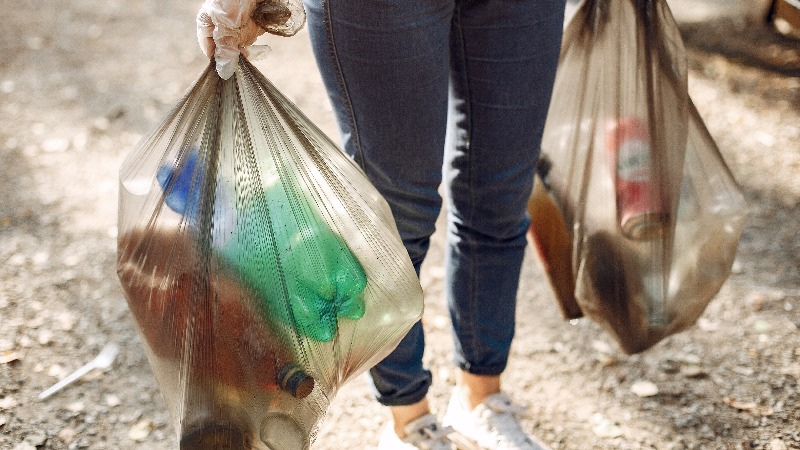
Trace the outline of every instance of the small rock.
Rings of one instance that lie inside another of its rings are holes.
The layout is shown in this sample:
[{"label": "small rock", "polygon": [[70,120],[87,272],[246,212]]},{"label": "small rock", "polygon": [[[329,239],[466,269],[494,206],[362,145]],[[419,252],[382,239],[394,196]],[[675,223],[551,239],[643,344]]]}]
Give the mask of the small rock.
[{"label": "small rock", "polygon": [[12,80],[3,80],[0,84],[0,92],[7,94],[14,92],[15,88],[15,82]]},{"label": "small rock", "polygon": [[50,259],[50,255],[48,251],[43,250],[38,252],[34,254],[31,260],[33,264],[38,266],[42,266],[46,264]]},{"label": "small rock", "polygon": [[757,403],[753,402],[745,402],[739,401],[733,398],[726,397],[722,400],[731,407],[742,411],[746,411],[754,415],[759,416],[765,417],[770,416],[774,413],[773,409],[767,406],[758,405]]},{"label": "small rock", "polygon": [[753,325],[753,329],[756,333],[763,334],[767,333],[772,330],[772,325],[768,322],[764,320],[757,320]]},{"label": "small rock", "polygon": [[44,141],[41,145],[42,151],[49,153],[59,153],[64,152],[69,149],[70,141],[66,139],[60,138],[54,138]]},{"label": "small rock", "polygon": [[694,354],[688,353],[678,355],[675,359],[683,364],[690,365],[700,365],[701,361],[700,357]]},{"label": "small rock", "polygon": [[607,342],[600,340],[594,340],[591,345],[594,350],[600,353],[607,354],[612,354],[613,350],[611,346]]},{"label": "small rock", "polygon": [[619,427],[599,413],[593,415],[591,421],[593,425],[592,431],[599,437],[604,438],[615,438],[623,435],[622,431]]},{"label": "small rock", "polygon": [[0,410],[4,410],[9,409],[16,407],[18,403],[17,403],[16,399],[10,396],[0,398]]},{"label": "small rock", "polygon": [[92,127],[97,131],[105,131],[109,129],[110,124],[110,120],[106,117],[98,117],[94,119],[92,123]]},{"label": "small rock", "polygon": [[8,264],[14,266],[20,266],[25,264],[27,260],[27,258],[24,254],[18,253],[13,255],[5,262]]},{"label": "small rock", "polygon": [[649,397],[657,395],[659,391],[658,387],[653,383],[649,381],[645,380],[635,381],[631,387],[631,392],[640,397]]},{"label": "small rock", "polygon": [[121,404],[121,400],[118,396],[111,394],[107,395],[106,395],[105,399],[106,403],[109,407],[115,407]]},{"label": "small rock", "polygon": [[21,347],[28,348],[33,347],[34,344],[32,339],[29,336],[25,335],[20,337],[18,342]]},{"label": "small rock", "polygon": [[40,330],[37,338],[37,342],[41,345],[47,345],[51,343],[53,339],[54,334],[52,330],[46,329],[42,329],[44,330]]},{"label": "small rock", "polygon": [[12,450],[36,450],[35,446],[27,442],[23,442],[15,445]]},{"label": "small rock", "polygon": [[431,322],[434,329],[444,330],[449,327],[451,323],[449,317],[444,315],[436,315]]},{"label": "small rock", "polygon": [[670,359],[664,359],[659,362],[658,367],[661,372],[669,374],[674,374],[679,372],[681,368],[679,363],[677,361]]},{"label": "small rock", "polygon": [[14,346],[14,344],[9,340],[4,339],[0,339],[0,352],[3,352],[13,350]]},{"label": "small rock", "polygon": [[44,445],[48,438],[47,434],[43,431],[35,431],[25,437],[25,441],[31,444],[35,447],[39,447]]},{"label": "small rock", "polygon": [[63,312],[58,315],[57,320],[59,326],[58,328],[63,331],[68,331],[72,330],[77,319],[75,315],[69,312]]},{"label": "small rock", "polygon": [[4,426],[7,422],[8,424],[8,417],[4,415],[0,415],[0,427]]},{"label": "small rock", "polygon": [[31,329],[36,329],[38,328],[44,324],[44,318],[40,315],[38,315],[26,323],[26,326]]},{"label": "small rock", "polygon": [[707,374],[700,366],[694,365],[681,366],[680,373],[684,376],[690,378],[698,378],[706,376]]},{"label": "small rock", "polygon": [[691,414],[687,414],[681,416],[674,419],[674,423],[676,427],[681,428],[685,428],[694,425],[697,421],[696,415]]},{"label": "small rock", "polygon": [[64,444],[69,445],[73,441],[77,434],[76,430],[72,428],[64,428],[58,432],[57,436],[59,440],[63,442]]},{"label": "small rock", "polygon": [[66,407],[66,409],[72,412],[81,412],[85,409],[85,405],[83,402],[79,401],[74,401],[76,402],[69,403]]},{"label": "small rock", "polygon": [[136,424],[129,430],[128,437],[132,440],[139,442],[144,441],[150,434],[153,428],[153,423],[149,420],[142,420]]},{"label": "small rock", "polygon": [[779,438],[775,438],[770,441],[768,449],[771,450],[788,450],[788,446],[780,439]]},{"label": "small rock", "polygon": [[752,368],[741,366],[736,366],[731,369],[733,372],[743,376],[751,376],[754,374],[754,370]]},{"label": "small rock", "polygon": [[762,310],[765,303],[767,299],[763,293],[752,293],[747,297],[747,302],[750,307],[752,311],[757,312]]},{"label": "small rock", "polygon": [[704,331],[715,331],[719,330],[720,326],[719,322],[715,322],[703,317],[698,319],[697,324],[700,329]]},{"label": "small rock", "polygon": [[61,378],[66,374],[66,370],[61,366],[59,364],[55,364],[50,366],[47,370],[47,375],[56,378]]}]

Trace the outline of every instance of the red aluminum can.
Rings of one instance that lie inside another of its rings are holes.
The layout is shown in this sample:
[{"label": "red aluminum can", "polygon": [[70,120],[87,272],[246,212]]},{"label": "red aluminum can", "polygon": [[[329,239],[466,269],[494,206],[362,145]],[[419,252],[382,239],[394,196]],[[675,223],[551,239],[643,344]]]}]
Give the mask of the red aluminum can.
[{"label": "red aluminum can", "polygon": [[662,203],[659,183],[653,171],[649,134],[647,124],[637,118],[622,118],[609,123],[606,136],[606,147],[612,157],[616,197],[616,206],[618,222],[624,235],[634,240],[647,240],[656,238],[662,235],[666,222],[666,215]]}]

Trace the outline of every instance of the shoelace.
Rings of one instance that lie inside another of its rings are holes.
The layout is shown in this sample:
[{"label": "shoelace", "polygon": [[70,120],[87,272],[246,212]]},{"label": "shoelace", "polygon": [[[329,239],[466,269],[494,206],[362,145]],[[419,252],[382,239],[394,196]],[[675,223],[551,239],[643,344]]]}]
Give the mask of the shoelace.
[{"label": "shoelace", "polygon": [[425,449],[434,449],[446,444],[449,444],[450,440],[447,435],[453,432],[453,427],[440,427],[434,423],[423,428],[419,431],[425,438],[425,440],[418,443]]},{"label": "shoelace", "polygon": [[513,403],[507,396],[501,394],[490,397],[484,403],[490,416],[488,417],[491,428],[492,427],[501,446],[506,439],[513,439],[513,444],[532,443],[530,439],[525,432],[521,429],[517,418],[527,412],[528,407],[523,405]]},{"label": "shoelace", "polygon": [[434,450],[442,448],[449,448],[449,443],[450,441],[447,435],[453,432],[453,428],[449,426],[445,427],[441,427],[434,422],[425,425],[414,431],[419,435],[415,438],[409,439],[409,443],[412,443],[421,449],[426,450]]},{"label": "shoelace", "polygon": [[528,410],[528,406],[514,403],[505,394],[500,394],[498,395],[494,395],[487,399],[484,403],[488,408],[495,412],[502,414],[511,414],[515,416],[520,416],[525,414]]}]

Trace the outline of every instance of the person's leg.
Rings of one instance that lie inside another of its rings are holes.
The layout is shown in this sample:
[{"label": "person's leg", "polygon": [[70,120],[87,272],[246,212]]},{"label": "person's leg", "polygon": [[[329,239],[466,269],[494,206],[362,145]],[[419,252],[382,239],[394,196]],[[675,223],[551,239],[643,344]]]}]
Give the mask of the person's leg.
[{"label": "person's leg", "polygon": [[451,35],[452,82],[445,173],[449,206],[446,259],[447,273],[447,291],[455,337],[455,361],[461,372],[458,383],[472,408],[489,395],[500,390],[500,375],[505,369],[514,330],[517,285],[526,242],[525,235],[529,222],[526,212],[526,204],[531,191],[534,170],[551,93],[560,46],[565,0],[518,1],[514,0],[458,0]]},{"label": "person's leg", "polygon": [[[442,204],[437,190],[440,184],[447,111],[449,46],[448,41],[453,0],[306,0],[309,29],[315,54],[341,130],[345,149],[364,169],[369,178],[390,205],[400,234],[418,274]],[[429,410],[425,397],[431,382],[431,374],[422,364],[424,341],[422,326],[417,323],[394,352],[370,371],[378,399],[382,404],[393,407],[396,429],[401,432],[403,424]]]}]

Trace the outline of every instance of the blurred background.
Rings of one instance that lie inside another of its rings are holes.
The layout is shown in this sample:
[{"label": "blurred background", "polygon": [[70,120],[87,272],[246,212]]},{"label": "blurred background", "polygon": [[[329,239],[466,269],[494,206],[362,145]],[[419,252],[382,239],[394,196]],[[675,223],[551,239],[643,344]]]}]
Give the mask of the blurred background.
[{"label": "blurred background", "polygon": [[[181,0],[64,0],[58,1],[0,0],[4,23],[0,29],[0,387],[0,449],[176,449],[174,430],[149,368],[115,275],[117,174],[121,160],[182,95],[207,64],[196,43],[194,17],[201,2]],[[690,93],[747,197],[751,210],[732,275],[694,329],[670,338],[641,355],[625,356],[599,327],[586,320],[564,322],[532,253],[526,260],[520,294],[518,330],[505,388],[532,408],[523,424],[557,449],[800,449],[800,182],[800,44],[795,0],[670,0],[686,44],[690,70]],[[293,38],[262,38],[275,52],[256,65],[325,132],[338,142],[338,134],[310,50],[305,30]],[[315,449],[373,448],[386,419],[362,377],[341,390],[322,425]],[[431,393],[434,407],[443,411],[453,382],[449,324],[442,296],[442,229],[438,230],[421,278],[426,297],[425,325],[431,344],[425,357],[437,381]],[[117,342],[122,349],[110,368],[93,371],[44,402],[35,396],[94,357],[107,342]],[[642,397],[631,389],[638,381],[657,385],[657,395]]]}]

